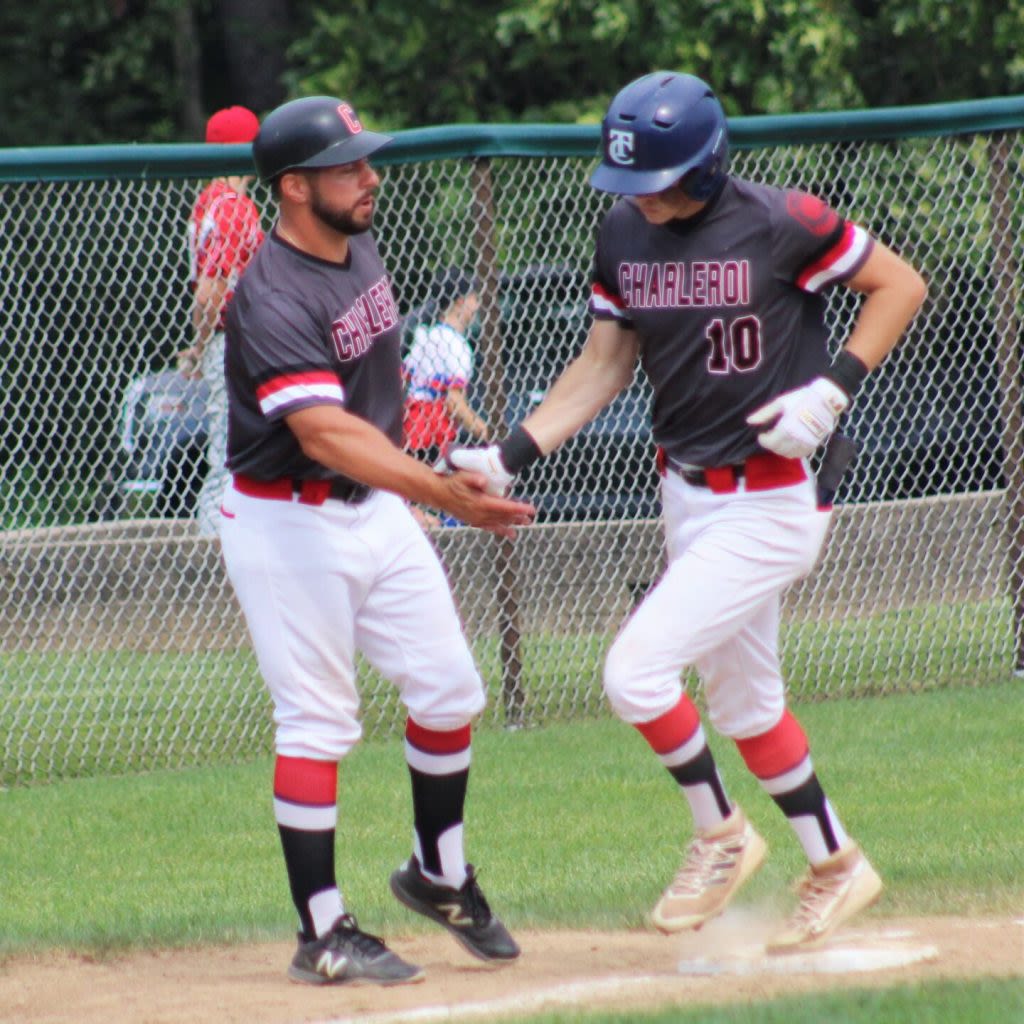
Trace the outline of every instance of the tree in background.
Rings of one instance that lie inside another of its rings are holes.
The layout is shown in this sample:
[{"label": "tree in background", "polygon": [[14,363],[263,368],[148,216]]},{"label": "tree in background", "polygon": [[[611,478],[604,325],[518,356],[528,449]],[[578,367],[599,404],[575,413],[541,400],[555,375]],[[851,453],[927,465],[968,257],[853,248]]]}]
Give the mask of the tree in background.
[{"label": "tree in background", "polygon": [[730,114],[803,112],[1008,95],[1024,89],[1024,61],[1017,45],[1024,36],[1024,0],[974,0],[962,4],[931,0],[687,0],[667,4],[638,0],[419,0],[357,0],[340,11],[315,10],[313,30],[298,37],[290,53],[292,89],[303,92],[333,92],[349,95],[391,128],[468,121],[597,122],[610,97],[624,81],[658,68],[690,71],[711,80]]},{"label": "tree in background", "polygon": [[654,68],[684,69],[712,80],[734,113],[841,107],[861,100],[852,76],[844,67],[857,43],[850,24],[815,0],[773,3],[744,0],[678,0],[671,4],[618,0],[491,0],[472,4],[450,0],[358,0],[339,12],[316,11],[314,31],[297,41],[291,52],[295,81],[302,91],[346,94],[394,128],[465,121],[529,121],[596,122],[621,83]]},{"label": "tree in background", "polygon": [[289,0],[52,0],[42,4],[3,4],[0,8],[0,94],[4,108],[0,123],[0,146],[186,141],[201,140],[206,117],[220,107],[239,103],[260,111],[271,108],[285,98],[286,51],[292,36]]},{"label": "tree in background", "polygon": [[39,5],[6,3],[0,9],[0,146],[199,139],[205,116],[221,106],[239,102],[262,113],[289,96],[328,93],[351,97],[374,125],[393,129],[458,122],[597,122],[610,97],[624,81],[657,68],[690,71],[711,80],[730,114],[782,113],[969,99],[1024,92],[1024,0],[732,0],[349,0],[344,4],[322,0],[53,0]]},{"label": "tree in background", "polygon": [[499,36],[528,75],[555,59],[562,67],[568,88],[584,79],[590,86],[586,120],[598,120],[610,98],[624,82],[653,69],[685,70],[711,81],[732,114],[843,107],[860,98],[845,66],[857,41],[849,25],[829,5],[813,0],[679,0],[671,5],[622,0],[521,0],[506,7],[499,21]]},{"label": "tree in background", "polygon": [[858,38],[858,63],[850,67],[869,107],[950,101],[1015,94],[1024,91],[1024,2],[1020,0],[966,0],[956,3],[939,0],[854,0],[854,23]]}]

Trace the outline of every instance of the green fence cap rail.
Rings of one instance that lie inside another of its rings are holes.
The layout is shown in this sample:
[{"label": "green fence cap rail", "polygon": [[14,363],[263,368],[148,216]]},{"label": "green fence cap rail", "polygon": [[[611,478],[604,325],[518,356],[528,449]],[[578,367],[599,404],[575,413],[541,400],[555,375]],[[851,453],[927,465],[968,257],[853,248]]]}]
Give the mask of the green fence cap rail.
[{"label": "green fence cap rail", "polygon": [[[729,120],[731,142],[738,150],[789,144],[921,137],[1012,130],[1024,128],[1024,95],[952,103],[804,114],[735,117]],[[197,177],[254,173],[250,145],[181,144],[130,144],[65,147],[29,147],[0,149],[0,183],[89,179],[143,179]],[[395,132],[395,141],[374,159],[381,165],[437,160],[497,157],[597,157],[600,140],[599,125],[515,124],[460,124],[421,128]]]}]

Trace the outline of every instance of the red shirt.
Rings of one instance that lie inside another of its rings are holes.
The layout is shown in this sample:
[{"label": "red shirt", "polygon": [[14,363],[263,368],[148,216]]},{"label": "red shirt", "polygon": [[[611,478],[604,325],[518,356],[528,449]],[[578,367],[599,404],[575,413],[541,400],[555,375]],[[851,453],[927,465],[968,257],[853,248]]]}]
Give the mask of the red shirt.
[{"label": "red shirt", "polygon": [[235,190],[225,180],[214,180],[202,191],[193,208],[188,225],[188,239],[190,255],[190,283],[194,286],[201,277],[227,279],[229,287],[225,302],[219,315],[216,330],[224,330],[224,311],[241,274],[263,239],[258,210],[251,199]]}]

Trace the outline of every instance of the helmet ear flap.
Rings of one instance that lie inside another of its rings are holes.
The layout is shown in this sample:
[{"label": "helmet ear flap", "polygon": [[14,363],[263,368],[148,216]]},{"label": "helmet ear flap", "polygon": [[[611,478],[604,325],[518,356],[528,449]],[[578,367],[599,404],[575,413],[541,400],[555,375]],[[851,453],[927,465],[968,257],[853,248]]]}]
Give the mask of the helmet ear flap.
[{"label": "helmet ear flap", "polygon": [[720,163],[716,161],[709,166],[696,168],[683,177],[680,182],[680,188],[691,199],[702,202],[706,201],[714,196],[725,180],[725,176],[722,172]]},{"label": "helmet ear flap", "polygon": [[705,160],[685,175],[680,183],[680,187],[689,198],[703,202],[713,197],[726,180],[728,160],[728,138],[722,133]]}]

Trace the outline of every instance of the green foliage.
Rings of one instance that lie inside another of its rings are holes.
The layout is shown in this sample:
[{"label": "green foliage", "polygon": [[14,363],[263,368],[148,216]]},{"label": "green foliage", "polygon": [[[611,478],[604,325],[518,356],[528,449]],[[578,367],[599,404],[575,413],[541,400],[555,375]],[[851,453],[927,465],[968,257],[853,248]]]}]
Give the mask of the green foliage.
[{"label": "green foliage", "polygon": [[1024,0],[988,0],[965,6],[942,1],[838,4],[824,0],[688,0],[658,5],[637,0],[521,0],[475,4],[453,0],[427,0],[408,9],[404,0],[375,5],[372,19],[365,0],[339,13],[317,14],[316,28],[293,46],[293,87],[300,92],[330,91],[356,97],[371,113],[393,127],[465,121],[598,121],[611,94],[633,77],[660,68],[690,71],[712,81],[730,114],[799,112],[952,100],[1010,93],[1024,87],[1024,62],[1017,45],[1024,32]]},{"label": "green foliage", "polygon": [[294,86],[304,93],[325,91],[352,96],[391,127],[463,121],[599,121],[610,96],[629,79],[658,68],[685,69],[714,81],[731,113],[834,108],[857,103],[861,98],[849,70],[857,44],[848,20],[813,0],[793,0],[772,4],[742,0],[694,0],[658,5],[629,0],[551,0],[474,4],[445,0],[427,0],[411,9],[401,0],[375,5],[372,19],[365,0],[339,13],[317,12],[315,30],[293,45]]},{"label": "green foliage", "polygon": [[112,3],[107,0],[78,0],[59,4],[4,4],[0,19],[0,83],[7,108],[0,122],[0,146],[145,141],[172,141],[176,138],[177,111],[180,101],[173,66],[175,15],[190,0],[154,0],[145,4]]},{"label": "green foliage", "polygon": [[313,8],[311,30],[292,44],[289,55],[293,70],[289,77],[295,93],[342,95],[354,101],[366,123],[394,129],[435,123],[503,119],[502,79],[493,64],[492,22],[501,6],[500,0],[478,0],[471,5],[451,0],[421,0],[413,5],[406,0],[356,0],[338,9]]},{"label": "green foliage", "polygon": [[1024,89],[1024,61],[1019,43],[1024,36],[1024,0],[974,0],[970,3],[951,3],[946,0],[906,0],[884,3],[879,0],[859,0],[854,28],[859,38],[858,63],[850,66],[869,106],[935,102],[1014,94]]},{"label": "green foliage", "polygon": [[[263,0],[262,7],[290,25],[282,86],[292,95],[335,93],[354,100],[370,124],[396,129],[444,123],[521,121],[596,122],[614,91],[639,74],[665,67],[703,75],[717,88],[730,114],[796,112],[932,102],[1011,94],[1024,89],[1024,0],[977,0],[967,5],[941,0],[772,0],[678,0],[674,3],[621,0],[357,0],[344,4],[324,4],[316,0]],[[195,26],[202,55],[202,90],[209,110],[226,96],[264,95],[265,68],[233,64],[222,37],[233,29],[220,0],[70,0],[59,5],[6,5],[0,16],[0,82],[7,108],[0,124],[0,145],[179,140],[185,138],[186,67],[178,66],[182,20]]]}]

